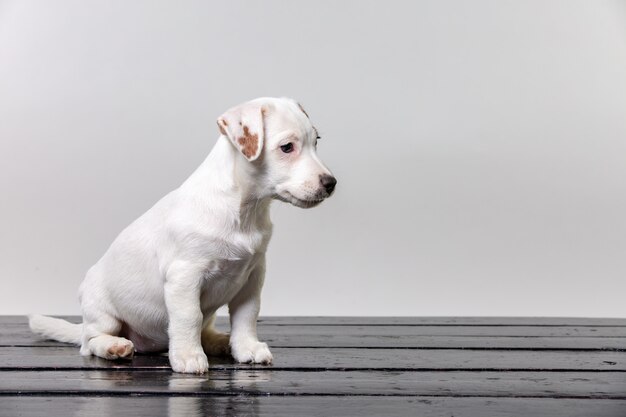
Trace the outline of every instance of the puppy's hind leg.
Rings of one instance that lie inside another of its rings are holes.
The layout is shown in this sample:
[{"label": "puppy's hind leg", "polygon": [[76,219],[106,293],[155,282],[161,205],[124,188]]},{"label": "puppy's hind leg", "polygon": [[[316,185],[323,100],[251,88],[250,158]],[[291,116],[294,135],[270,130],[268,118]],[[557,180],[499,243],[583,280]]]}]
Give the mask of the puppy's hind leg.
[{"label": "puppy's hind leg", "polygon": [[212,314],[204,324],[201,335],[201,341],[204,352],[209,356],[230,356],[230,346],[229,344],[230,338],[229,334],[223,333],[218,331],[214,328],[215,314]]},{"label": "puppy's hind leg", "polygon": [[125,338],[117,336],[121,329],[123,323],[108,314],[101,314],[94,320],[89,320],[85,317],[81,350],[81,355],[85,356],[94,355],[105,359],[112,360],[124,358],[131,359],[134,353],[134,346],[132,342]]}]

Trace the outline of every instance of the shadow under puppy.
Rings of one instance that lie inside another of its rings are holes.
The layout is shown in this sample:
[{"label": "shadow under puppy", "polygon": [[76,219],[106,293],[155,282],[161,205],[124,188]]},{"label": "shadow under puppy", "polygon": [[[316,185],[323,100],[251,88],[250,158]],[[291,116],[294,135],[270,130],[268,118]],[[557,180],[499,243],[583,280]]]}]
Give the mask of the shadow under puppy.
[{"label": "shadow under puppy", "polygon": [[[104,255],[87,273],[79,291],[83,324],[73,324],[63,320],[37,315],[30,316],[30,330],[51,339],[81,345],[80,354],[112,359],[132,357],[135,350],[145,352],[169,350],[169,360],[175,372],[202,373],[208,370],[207,355],[231,353],[237,362],[271,363],[272,357],[267,344],[258,341],[256,326],[265,271],[265,254],[272,230],[269,214],[270,201],[277,199],[304,208],[316,206],[333,193],[337,181],[316,155],[317,133],[306,113],[297,102],[286,98],[259,98],[232,108],[218,118],[219,138],[212,151],[196,171],[177,189],[168,194],[120,233]],[[213,327],[216,309],[228,304],[231,324],[231,335],[217,332]]]}]

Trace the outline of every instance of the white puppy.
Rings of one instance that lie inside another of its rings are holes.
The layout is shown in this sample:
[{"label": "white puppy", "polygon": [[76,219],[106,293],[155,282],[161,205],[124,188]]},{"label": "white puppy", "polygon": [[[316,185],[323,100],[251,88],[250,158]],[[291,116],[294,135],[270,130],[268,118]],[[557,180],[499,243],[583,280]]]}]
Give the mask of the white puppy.
[{"label": "white puppy", "polygon": [[[169,349],[170,364],[175,372],[202,373],[208,370],[207,354],[231,353],[237,362],[269,363],[273,360],[268,346],[257,339],[256,324],[265,269],[265,253],[272,231],[269,210],[271,200],[276,199],[306,208],[315,206],[332,194],[337,181],[316,155],[317,132],[299,103],[287,98],[260,98],[229,109],[217,121],[221,134],[209,156],[181,186],[167,195],[120,233],[103,257],[88,272],[79,290],[83,324],[72,324],[60,319],[34,315],[29,317],[32,331],[52,339],[81,345],[81,354],[111,359],[131,357],[135,350],[145,352]],[[216,309],[228,304],[231,326],[231,336],[214,331],[213,324]]]}]

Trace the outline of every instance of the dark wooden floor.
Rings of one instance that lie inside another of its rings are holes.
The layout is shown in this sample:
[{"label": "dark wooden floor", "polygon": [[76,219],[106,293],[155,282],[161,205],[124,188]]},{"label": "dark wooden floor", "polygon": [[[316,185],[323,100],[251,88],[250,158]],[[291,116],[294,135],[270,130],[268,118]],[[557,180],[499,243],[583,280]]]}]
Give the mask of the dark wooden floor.
[{"label": "dark wooden floor", "polygon": [[[399,415],[422,416],[546,416],[591,417],[626,416],[626,319],[462,318],[262,318],[259,324],[259,334],[272,348],[275,360],[274,366],[237,365],[225,358],[210,358],[211,371],[205,376],[175,374],[170,371],[166,357],[138,355],[131,361],[112,362],[79,356],[77,348],[54,342],[41,340],[30,334],[24,317],[0,317],[0,416],[244,416],[248,415],[279,416],[319,415],[330,416],[386,416]],[[225,320],[217,324],[224,329]]]}]

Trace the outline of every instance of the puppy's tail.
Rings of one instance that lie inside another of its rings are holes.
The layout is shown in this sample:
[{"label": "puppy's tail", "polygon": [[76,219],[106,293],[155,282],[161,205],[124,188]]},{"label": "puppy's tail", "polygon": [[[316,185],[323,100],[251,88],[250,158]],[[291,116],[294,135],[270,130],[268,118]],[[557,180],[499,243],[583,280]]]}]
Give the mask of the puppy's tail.
[{"label": "puppy's tail", "polygon": [[39,315],[29,315],[29,326],[31,331],[46,338],[62,342],[80,345],[83,325],[71,323],[65,320]]}]

